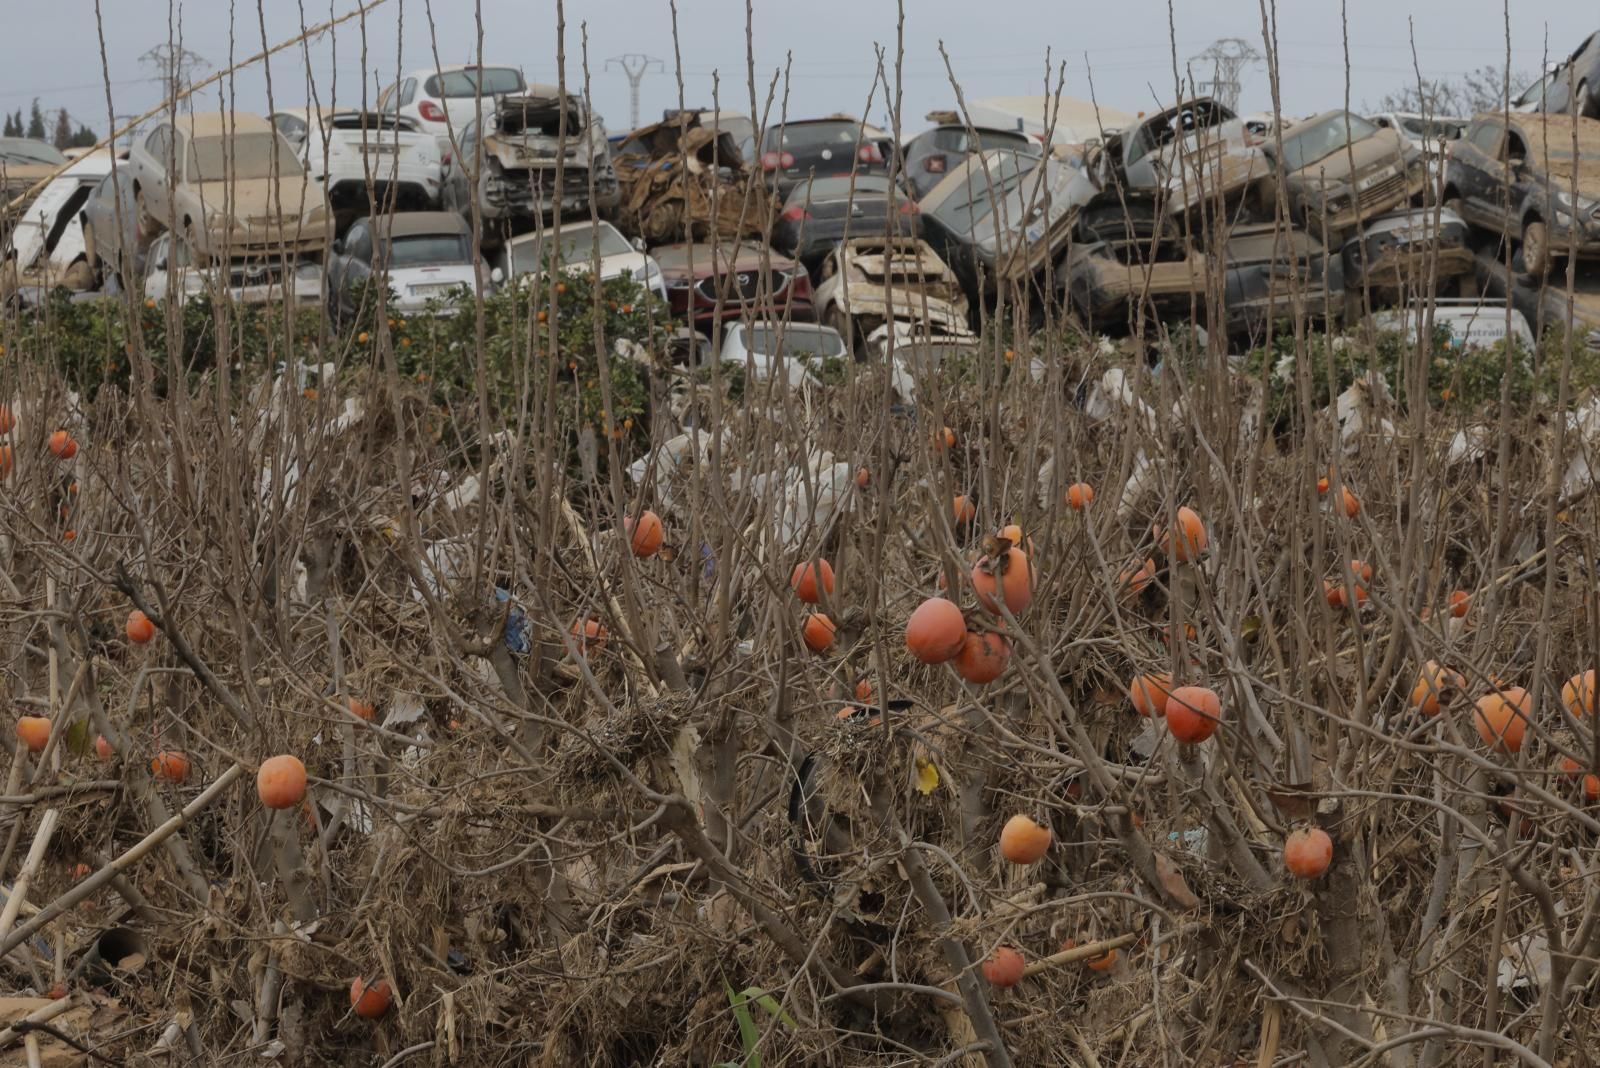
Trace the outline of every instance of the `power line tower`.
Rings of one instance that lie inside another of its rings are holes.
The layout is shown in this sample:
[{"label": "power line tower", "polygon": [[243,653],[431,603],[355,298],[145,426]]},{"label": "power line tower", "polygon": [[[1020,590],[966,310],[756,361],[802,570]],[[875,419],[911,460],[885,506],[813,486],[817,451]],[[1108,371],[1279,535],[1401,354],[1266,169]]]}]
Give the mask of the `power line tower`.
[{"label": "power line tower", "polygon": [[630,53],[606,59],[606,69],[610,70],[614,66],[622,70],[630,84],[630,129],[637,129],[640,124],[640,88],[644,75],[651,70],[660,71],[664,69],[661,59],[638,53]]},{"label": "power line tower", "polygon": [[1263,57],[1248,41],[1240,38],[1224,38],[1216,41],[1204,51],[1191,59],[1191,64],[1202,72],[1209,70],[1212,75],[1211,80],[1196,81],[1196,91],[1203,95],[1209,95],[1231,110],[1237,111],[1242,87],[1240,76],[1245,69],[1259,64]]},{"label": "power line tower", "polygon": [[138,59],[141,64],[153,69],[154,75],[150,80],[159,86],[163,99],[169,99],[191,84],[194,77],[197,73],[210,67],[209,60],[181,46],[163,44],[150,49]]}]

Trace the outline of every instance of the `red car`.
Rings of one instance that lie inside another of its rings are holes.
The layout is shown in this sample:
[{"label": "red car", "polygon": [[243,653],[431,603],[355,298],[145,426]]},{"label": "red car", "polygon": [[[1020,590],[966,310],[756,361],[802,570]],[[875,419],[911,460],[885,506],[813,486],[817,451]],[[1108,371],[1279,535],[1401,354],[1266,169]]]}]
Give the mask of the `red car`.
[{"label": "red car", "polygon": [[651,251],[660,268],[672,313],[709,336],[723,319],[746,317],[754,319],[787,319],[800,322],[814,321],[811,283],[805,270],[798,262],[755,243],[743,242],[713,246],[706,243],[678,244],[659,247]]}]

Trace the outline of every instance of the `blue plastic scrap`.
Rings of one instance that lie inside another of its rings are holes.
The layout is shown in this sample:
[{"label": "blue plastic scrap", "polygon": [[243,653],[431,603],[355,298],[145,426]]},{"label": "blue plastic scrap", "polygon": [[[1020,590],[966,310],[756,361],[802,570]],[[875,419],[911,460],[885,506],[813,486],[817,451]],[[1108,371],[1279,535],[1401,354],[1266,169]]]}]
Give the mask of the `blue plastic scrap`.
[{"label": "blue plastic scrap", "polygon": [[[512,603],[508,612],[503,634],[503,639],[507,649],[513,654],[526,655],[531,651],[531,634],[526,614],[519,604]],[[511,600],[509,591],[503,588],[495,587],[495,598],[498,603],[505,603]]]}]

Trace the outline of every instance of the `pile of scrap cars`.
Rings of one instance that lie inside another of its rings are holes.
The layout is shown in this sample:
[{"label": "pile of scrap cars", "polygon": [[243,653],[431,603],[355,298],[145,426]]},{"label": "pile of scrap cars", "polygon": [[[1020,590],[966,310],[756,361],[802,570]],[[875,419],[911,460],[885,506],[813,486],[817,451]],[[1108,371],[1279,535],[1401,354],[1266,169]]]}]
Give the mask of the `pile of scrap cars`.
[{"label": "pile of scrap cars", "polygon": [[[1523,300],[1565,257],[1600,258],[1600,120],[1565,115],[1567,95],[1529,90],[1515,111],[1469,119],[1389,113],[1366,118],[1339,108],[1299,120],[1237,113],[1205,96],[1136,116],[1081,102],[999,98],[929,115],[932,127],[903,141],[850,115],[786,119],[762,126],[730,110],[671,109],[658,122],[612,137],[582,94],[527,82],[515,65],[416,70],[387,87],[373,109],[290,107],[264,117],[171,112],[151,120],[115,152],[101,148],[70,160],[39,142],[0,140],[4,264],[0,300],[31,302],[60,287],[88,300],[129,291],[153,300],[206,296],[306,304],[348,318],[347,282],[387,274],[401,315],[434,306],[431,298],[526,283],[552,267],[634,277],[666,300],[692,359],[717,351],[735,323],[811,321],[860,360],[907,349],[941,355],[970,347],[1004,301],[1108,335],[1188,321],[1243,347],[1292,319],[1335,330],[1371,310],[1483,297],[1486,285]],[[782,329],[754,333],[779,356],[787,353]]]}]

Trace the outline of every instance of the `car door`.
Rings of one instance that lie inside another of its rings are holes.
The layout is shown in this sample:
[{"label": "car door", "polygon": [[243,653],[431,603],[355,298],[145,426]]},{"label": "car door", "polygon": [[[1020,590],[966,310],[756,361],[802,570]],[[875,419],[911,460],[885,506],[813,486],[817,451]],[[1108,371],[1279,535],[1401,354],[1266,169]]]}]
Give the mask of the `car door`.
[{"label": "car door", "polygon": [[1473,224],[1500,231],[1504,218],[1505,168],[1502,158],[1504,139],[1504,126],[1496,120],[1481,120],[1470,129],[1468,137],[1457,144],[1452,160],[1458,164],[1457,189],[1461,197],[1462,214]]},{"label": "car door", "polygon": [[[131,154],[130,163],[135,171],[136,178],[141,188],[150,191],[164,187],[169,151],[171,126],[161,124],[147,136],[139,150]],[[154,210],[154,204],[149,206]]]}]

